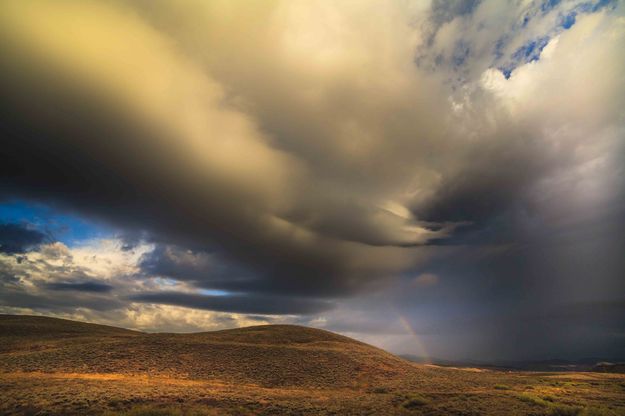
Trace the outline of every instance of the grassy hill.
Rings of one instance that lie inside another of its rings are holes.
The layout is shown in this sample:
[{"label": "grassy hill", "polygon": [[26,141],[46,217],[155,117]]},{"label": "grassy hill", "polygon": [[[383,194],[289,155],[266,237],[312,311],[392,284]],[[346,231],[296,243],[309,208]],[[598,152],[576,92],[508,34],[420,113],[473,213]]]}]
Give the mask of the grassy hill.
[{"label": "grassy hill", "polygon": [[323,330],[287,325],[272,325],[190,334],[149,334],[112,327],[44,317],[0,315],[0,414],[188,414],[555,414],[625,414],[625,376],[612,374],[578,373],[558,374],[520,373],[448,368],[415,364],[364,343]]},{"label": "grassy hill", "polygon": [[408,366],[404,360],[381,350],[340,335],[317,329],[286,325],[259,326],[221,331],[189,334],[147,334],[105,326],[41,317],[0,316],[0,332],[5,340],[0,348],[5,354],[0,355],[0,368],[13,372],[63,372],[134,374],[257,384],[261,386],[344,387],[356,385],[366,379],[385,379],[403,374]]}]

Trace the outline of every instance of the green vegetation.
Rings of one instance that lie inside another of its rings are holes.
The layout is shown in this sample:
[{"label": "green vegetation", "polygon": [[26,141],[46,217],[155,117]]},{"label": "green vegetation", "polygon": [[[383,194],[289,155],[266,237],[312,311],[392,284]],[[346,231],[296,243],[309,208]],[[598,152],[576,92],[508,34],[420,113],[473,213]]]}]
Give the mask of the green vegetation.
[{"label": "green vegetation", "polygon": [[419,394],[411,394],[402,404],[403,407],[409,409],[415,408],[426,405],[430,403],[430,400],[423,396]]},{"label": "green vegetation", "polygon": [[510,386],[501,384],[496,384],[494,387],[494,389],[499,390],[510,390]]},{"label": "green vegetation", "polygon": [[522,393],[518,395],[519,399],[524,402],[542,406],[546,407],[550,404],[541,398],[533,394],[526,393]]},{"label": "green vegetation", "polygon": [[550,416],[575,416],[579,415],[582,411],[581,407],[567,405],[563,404],[551,404],[547,414]]},{"label": "green vegetation", "polygon": [[555,398],[551,396],[543,396],[542,398],[532,394],[523,393],[517,396],[522,401],[546,408],[546,415],[551,416],[613,416],[619,414],[625,414],[623,411],[617,413],[605,407],[588,407],[584,408],[580,406],[566,404],[556,402]]}]

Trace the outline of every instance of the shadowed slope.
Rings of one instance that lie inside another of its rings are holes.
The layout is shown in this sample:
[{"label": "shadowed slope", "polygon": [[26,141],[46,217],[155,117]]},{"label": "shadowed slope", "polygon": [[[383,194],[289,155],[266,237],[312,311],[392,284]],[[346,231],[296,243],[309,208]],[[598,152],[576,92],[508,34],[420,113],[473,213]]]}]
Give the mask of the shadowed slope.
[{"label": "shadowed slope", "polygon": [[0,315],[0,333],[3,338],[10,336],[29,338],[54,338],[82,336],[128,336],[142,334],[140,332],[111,326],[87,323],[69,320],[38,316],[8,315]]}]

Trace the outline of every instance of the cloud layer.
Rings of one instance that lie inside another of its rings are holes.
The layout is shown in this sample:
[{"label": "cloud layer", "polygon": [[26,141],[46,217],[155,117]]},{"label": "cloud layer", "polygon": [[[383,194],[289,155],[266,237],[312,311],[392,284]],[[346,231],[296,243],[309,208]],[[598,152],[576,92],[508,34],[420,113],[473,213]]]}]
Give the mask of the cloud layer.
[{"label": "cloud layer", "polygon": [[[486,298],[498,304],[541,309],[557,298],[572,302],[590,301],[581,288],[558,295],[567,280],[581,281],[581,273],[553,259],[541,257],[541,249],[558,256],[583,253],[598,302],[623,287],[616,276],[624,270],[617,253],[625,246],[613,230],[624,223],[625,203],[623,162],[625,129],[625,25],[623,3],[607,1],[519,2],[512,5],[496,1],[423,2],[221,1],[166,1],[6,0],[0,7],[0,85],[4,92],[0,99],[0,197],[38,201],[124,230],[123,243],[114,250],[116,256],[140,252],[125,280],[103,281],[100,275],[69,267],[37,287],[52,306],[93,302],[103,309],[130,302],[254,314],[317,314],[346,297],[409,288],[410,293],[436,292],[445,305],[464,305],[473,310]],[[45,242],[43,251],[55,246],[35,229],[0,228],[0,252],[22,253]],[[10,307],[41,305],[32,291],[20,298],[5,296]],[[176,288],[129,286],[134,282],[158,278],[176,281]],[[11,283],[33,260],[13,264],[3,276]],[[409,301],[393,298],[411,317],[419,315]],[[537,295],[541,279],[552,292],[544,300]],[[486,280],[504,281],[492,294]],[[226,298],[198,290],[228,292]],[[527,306],[524,291],[538,303]],[[518,273],[520,285],[505,277]]]}]

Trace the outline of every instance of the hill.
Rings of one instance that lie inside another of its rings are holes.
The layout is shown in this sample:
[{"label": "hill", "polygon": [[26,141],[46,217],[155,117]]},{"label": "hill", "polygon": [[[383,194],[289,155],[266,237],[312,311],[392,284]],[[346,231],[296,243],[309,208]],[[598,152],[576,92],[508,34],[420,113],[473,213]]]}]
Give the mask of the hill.
[{"label": "hill", "polygon": [[[413,363],[361,342],[323,330],[291,325],[270,325],[191,334],[150,334],[106,326],[42,317],[0,315],[0,414],[137,414],[511,414],[546,414],[559,407],[580,413],[590,408],[618,412],[625,410],[625,379],[622,375],[593,373],[539,374],[444,368]],[[155,405],[165,413],[155,413]]]},{"label": "hill", "polygon": [[109,326],[38,316],[0,315],[0,330],[4,341],[12,340],[26,342],[30,341],[47,340],[54,341],[63,338],[86,337],[108,337],[140,335],[141,332]]},{"label": "hill", "polygon": [[340,335],[317,329],[287,325],[258,326],[212,332],[188,334],[148,334],[111,327],[43,317],[1,316],[0,331],[3,335],[2,351],[6,353],[0,356],[0,368],[13,372],[29,372],[34,371],[51,372],[108,374],[143,374],[154,376],[225,381],[235,383],[251,383],[266,387],[289,386],[334,388],[352,386],[366,379],[384,379],[400,375],[407,370],[405,361],[381,350]]}]

